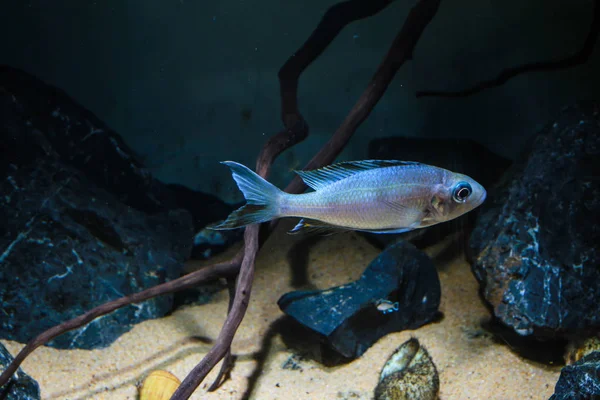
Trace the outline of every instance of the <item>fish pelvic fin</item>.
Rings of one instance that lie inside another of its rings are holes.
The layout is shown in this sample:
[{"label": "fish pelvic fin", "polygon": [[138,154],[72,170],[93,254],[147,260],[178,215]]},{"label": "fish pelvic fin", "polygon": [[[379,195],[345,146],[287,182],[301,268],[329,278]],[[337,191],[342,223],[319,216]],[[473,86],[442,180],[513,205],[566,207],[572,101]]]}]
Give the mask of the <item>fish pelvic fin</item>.
[{"label": "fish pelvic fin", "polygon": [[301,233],[314,234],[319,234],[325,236],[333,235],[334,234],[348,231],[349,229],[332,225],[316,220],[311,220],[301,219],[294,228],[287,232],[293,235]]},{"label": "fish pelvic fin", "polygon": [[247,225],[266,222],[278,218],[280,210],[280,201],[285,193],[273,185],[245,166],[236,162],[230,161],[220,162],[231,169],[232,176],[240,190],[243,194],[247,203],[243,206],[231,213],[226,220],[219,223],[207,226],[209,229],[220,230],[236,229]]}]

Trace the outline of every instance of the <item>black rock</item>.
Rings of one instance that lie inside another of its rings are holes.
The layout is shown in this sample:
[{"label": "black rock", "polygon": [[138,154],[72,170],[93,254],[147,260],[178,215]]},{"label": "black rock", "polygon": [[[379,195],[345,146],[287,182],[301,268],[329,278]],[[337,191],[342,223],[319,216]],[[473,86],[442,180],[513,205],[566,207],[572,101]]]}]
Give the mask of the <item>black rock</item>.
[{"label": "black rock", "polygon": [[499,186],[491,190],[472,234],[470,244],[473,250],[473,271],[481,285],[484,297],[490,303],[497,318],[520,334],[541,337],[560,337],[600,328],[600,253],[598,249],[600,242],[600,141],[600,106],[596,103],[581,103],[563,111],[555,122],[551,123],[543,129],[503,179]]},{"label": "black rock", "polygon": [[[435,319],[438,315],[441,292],[437,271],[428,256],[407,242],[398,242],[381,253],[366,269],[358,281],[337,287],[319,291],[295,291],[283,295],[277,303],[282,311],[304,326],[317,333],[326,345],[344,357],[352,359],[360,356],[375,342],[388,333],[417,328]],[[383,299],[385,303],[377,305]]]},{"label": "black rock", "polygon": [[[415,161],[443,168],[470,176],[485,187],[486,189],[494,185],[511,164],[511,161],[491,151],[484,146],[470,139],[454,138],[389,137],[374,139],[369,144],[368,157],[372,159],[393,159],[407,161]],[[478,210],[475,210],[454,220],[402,234],[386,235],[366,233],[362,234],[371,242],[380,247],[384,247],[396,241],[400,238],[411,241],[419,248],[428,246],[451,234],[461,230],[470,230],[474,224]]]},{"label": "black rock", "polygon": [[199,259],[208,259],[217,254],[222,252],[234,244],[243,239],[244,228],[229,230],[223,230],[219,231],[206,228],[204,228],[195,234],[194,239],[194,248],[192,254],[192,258]]},{"label": "black rock", "polygon": [[600,352],[594,352],[584,357],[574,364],[563,367],[558,381],[555,387],[555,391],[549,400],[579,400],[600,399]]},{"label": "black rock", "polygon": [[[20,367],[8,383],[4,386],[0,388],[0,399],[5,400],[39,400],[41,397],[38,383],[28,375],[26,375]],[[0,373],[4,371],[8,365],[12,362],[13,358],[3,345],[0,342]]]},{"label": "black rock", "polygon": [[[51,326],[79,315],[100,304],[179,277],[192,248],[193,233],[192,218],[187,211],[170,207],[168,189],[138,168],[121,139],[63,93],[12,69],[1,67],[0,73],[0,168],[3,178],[0,182],[0,306],[0,337],[25,343]],[[135,323],[164,315],[172,310],[172,294],[125,308],[95,320],[83,328],[63,334],[48,344],[60,348],[94,348],[107,346]]]},{"label": "black rock", "polygon": [[[224,219],[236,206],[227,204],[213,195],[198,192],[178,184],[164,184],[153,178],[133,151],[127,145],[121,137],[90,111],[82,107],[61,90],[46,84],[23,71],[4,65],[0,65],[0,92],[15,98],[15,105],[21,114],[20,120],[16,122],[16,126],[26,124],[32,133],[28,139],[43,151],[50,150],[57,153],[61,161],[84,172],[87,179],[111,193],[121,202],[136,209],[149,213],[181,208],[188,210],[192,215],[195,233],[199,231],[208,224]],[[212,255],[223,250],[223,245],[217,244],[212,248],[205,243],[198,249],[194,249],[193,255],[201,258],[208,253]],[[0,152],[4,153],[11,145],[0,143]],[[23,154],[12,154],[17,158],[28,157]],[[5,123],[6,134],[10,133],[10,127]],[[232,236],[227,245],[237,240]],[[15,140],[14,135],[6,140]]]},{"label": "black rock", "polygon": [[[120,202],[144,212],[156,212],[176,208],[172,192],[163,184],[152,177],[121,137],[91,112],[77,103],[60,89],[51,86],[23,71],[4,65],[0,65],[0,92],[10,99],[14,99],[14,105],[3,112],[18,113],[11,126],[6,121],[2,121],[2,138],[12,142],[23,139],[16,135],[26,132],[31,146],[35,148],[36,154],[7,154],[11,159],[19,161],[24,157],[32,160],[47,152],[55,153],[62,162],[85,173],[86,178],[115,196]],[[0,149],[3,153],[9,148],[10,144],[2,143]],[[2,176],[6,176],[8,163],[3,162]]]}]

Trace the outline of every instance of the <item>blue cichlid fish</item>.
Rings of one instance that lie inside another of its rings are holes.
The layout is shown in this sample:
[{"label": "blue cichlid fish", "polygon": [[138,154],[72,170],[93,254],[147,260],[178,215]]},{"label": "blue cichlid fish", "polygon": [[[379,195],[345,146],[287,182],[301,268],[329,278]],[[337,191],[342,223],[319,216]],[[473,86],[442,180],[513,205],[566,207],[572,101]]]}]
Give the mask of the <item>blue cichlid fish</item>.
[{"label": "blue cichlid fish", "polygon": [[312,171],[295,171],[313,191],[301,194],[289,194],[282,191],[245,166],[232,161],[221,162],[231,169],[233,177],[248,203],[231,213],[224,222],[210,227],[214,229],[232,229],[285,217],[298,217],[303,218],[290,233],[308,230],[353,230],[377,233],[400,233],[437,224],[457,218],[482,204],[486,197],[486,191],[481,185],[468,176],[421,163],[390,160],[364,160],[366,161],[343,162]]}]

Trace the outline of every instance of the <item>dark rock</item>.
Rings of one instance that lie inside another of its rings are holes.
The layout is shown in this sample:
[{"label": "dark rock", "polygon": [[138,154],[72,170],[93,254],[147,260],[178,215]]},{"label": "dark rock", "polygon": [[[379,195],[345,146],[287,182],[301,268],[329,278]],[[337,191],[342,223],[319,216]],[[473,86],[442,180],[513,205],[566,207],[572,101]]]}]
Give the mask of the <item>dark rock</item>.
[{"label": "dark rock", "polygon": [[565,366],[562,370],[558,381],[555,387],[555,391],[549,400],[579,400],[600,399],[600,352],[593,352],[572,365]]},{"label": "dark rock", "polygon": [[[14,96],[21,120],[15,121],[16,126],[27,125],[32,133],[29,139],[41,152],[54,151],[63,162],[85,173],[87,179],[111,193],[122,203],[144,212],[152,213],[181,208],[188,210],[192,215],[196,233],[208,224],[223,219],[236,207],[225,203],[214,196],[195,191],[177,184],[166,185],[153,178],[131,148],[128,147],[121,137],[91,112],[82,107],[60,89],[48,85],[23,71],[4,65],[0,65],[0,91],[9,96]],[[201,248],[193,251],[202,258],[208,249],[205,243]],[[213,254],[222,251],[223,245],[217,244],[209,252]],[[11,145],[0,143],[0,152],[4,153]],[[28,155],[13,153],[12,158],[22,159]],[[4,122],[5,134],[9,134],[11,128]],[[8,140],[12,142],[15,138],[14,133]],[[35,153],[28,156],[35,159]],[[0,171],[6,177],[7,171]]]},{"label": "dark rock", "polygon": [[[0,388],[0,399],[5,400],[40,400],[40,391],[38,383],[28,375],[26,375],[20,367],[8,383],[8,384]],[[13,358],[3,345],[0,342],[0,373],[4,371],[7,366],[12,362]]]},{"label": "dark rock", "polygon": [[[381,253],[366,269],[358,281],[337,287],[319,291],[295,291],[283,295],[278,302],[280,309],[304,326],[317,333],[326,345],[344,357],[352,359],[360,356],[375,342],[388,333],[417,328],[435,319],[438,315],[438,309],[441,295],[439,278],[432,262],[426,255],[407,242],[399,242]],[[385,308],[376,306],[379,300],[385,300],[391,305],[398,302],[396,312],[392,306],[386,313]]]},{"label": "dark rock", "polygon": [[[118,134],[111,129],[90,111],[82,107],[60,89],[48,85],[23,71],[4,65],[0,65],[0,92],[14,100],[13,106],[18,113],[18,119],[13,119],[14,129],[22,128],[27,132],[31,145],[36,148],[37,154],[30,155],[29,159],[35,159],[37,155],[49,152],[55,153],[62,162],[74,168],[85,172],[86,178],[95,183],[99,187],[113,194],[120,202],[144,212],[159,212],[169,208],[174,208],[172,194],[166,186],[153,178],[137,159],[132,151]],[[3,140],[18,140],[17,131],[12,131],[5,121],[3,123]],[[23,154],[8,154],[12,158],[20,161]],[[5,170],[9,163],[3,163]],[[2,170],[4,177],[8,171]]]},{"label": "dark rock", "polygon": [[[179,277],[191,250],[193,235],[192,218],[186,210],[168,208],[170,201],[165,187],[138,168],[120,138],[58,90],[46,86],[25,74],[3,67],[0,71],[0,170],[4,177],[0,184],[0,305],[3,313],[0,323],[0,337],[25,342],[52,326],[79,315],[100,304]],[[63,334],[48,344],[60,348],[94,348],[106,346],[137,322],[162,316],[171,311],[173,296],[168,294],[137,305],[132,305],[95,320],[83,328]]]},{"label": "dark rock", "polygon": [[[415,161],[444,168],[456,172],[465,174],[471,177],[487,188],[496,183],[512,162],[505,158],[492,152],[484,146],[470,139],[454,138],[389,137],[374,139],[369,143],[368,156],[372,159],[392,159],[408,161]],[[451,234],[461,230],[470,230],[474,224],[478,210],[475,210],[454,220],[402,234],[386,235],[365,233],[364,236],[371,242],[380,247],[384,247],[395,242],[400,238],[410,241],[419,248],[428,246]]]},{"label": "dark rock", "polygon": [[234,244],[243,239],[244,228],[229,230],[223,230],[219,231],[206,228],[202,228],[194,237],[194,246],[192,254],[192,257],[196,259],[208,259],[217,254],[222,252]]},{"label": "dark rock", "polygon": [[600,157],[600,107],[595,103],[583,103],[566,109],[559,115],[557,120],[544,128],[507,174],[500,185],[491,191],[471,237],[471,246],[473,250],[473,271],[481,285],[484,297],[490,303],[497,318],[520,334],[540,337],[560,337],[600,328],[600,304],[597,300],[600,295],[600,254],[597,249],[600,242]]}]

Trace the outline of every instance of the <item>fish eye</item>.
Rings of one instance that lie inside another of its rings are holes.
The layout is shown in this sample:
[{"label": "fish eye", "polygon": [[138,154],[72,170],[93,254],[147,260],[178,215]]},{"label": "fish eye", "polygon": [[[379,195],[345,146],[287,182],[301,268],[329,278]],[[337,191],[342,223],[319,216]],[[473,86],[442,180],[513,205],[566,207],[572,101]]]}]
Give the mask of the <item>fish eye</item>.
[{"label": "fish eye", "polygon": [[472,193],[472,188],[470,184],[466,182],[459,182],[455,187],[453,191],[453,200],[459,203],[464,203]]}]

